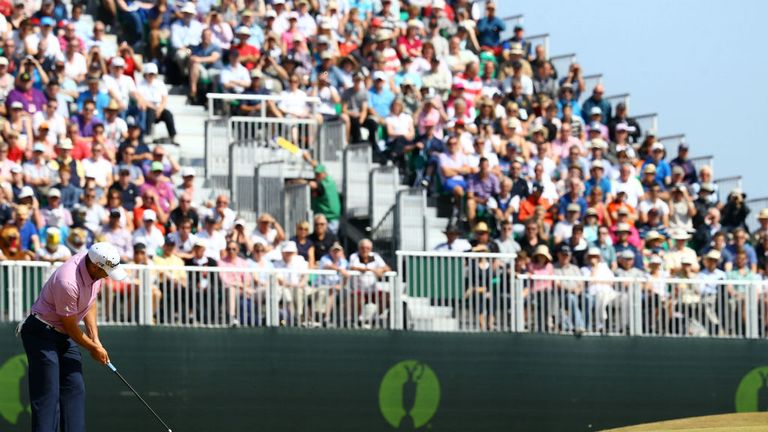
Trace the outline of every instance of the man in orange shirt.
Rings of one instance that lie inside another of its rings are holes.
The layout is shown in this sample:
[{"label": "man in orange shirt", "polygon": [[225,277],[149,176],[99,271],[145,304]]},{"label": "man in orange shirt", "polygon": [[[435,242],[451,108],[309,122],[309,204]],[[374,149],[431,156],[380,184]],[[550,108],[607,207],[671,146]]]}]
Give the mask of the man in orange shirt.
[{"label": "man in orange shirt", "polygon": [[552,224],[552,220],[551,213],[548,211],[552,205],[550,201],[542,197],[544,187],[539,183],[533,183],[531,193],[526,199],[521,201],[518,216],[518,222],[524,224],[534,215],[537,207],[542,206],[545,212],[544,221],[551,226]]}]

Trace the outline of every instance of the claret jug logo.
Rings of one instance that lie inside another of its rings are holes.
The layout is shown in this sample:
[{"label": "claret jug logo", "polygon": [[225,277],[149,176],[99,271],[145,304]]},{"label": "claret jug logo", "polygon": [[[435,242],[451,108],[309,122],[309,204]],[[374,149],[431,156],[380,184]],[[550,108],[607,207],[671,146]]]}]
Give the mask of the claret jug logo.
[{"label": "claret jug logo", "polygon": [[10,358],[0,366],[0,426],[4,423],[12,425],[18,425],[23,416],[27,416],[31,413],[29,402],[24,400],[27,396],[27,358],[23,353]]},{"label": "claret jug logo", "polygon": [[440,400],[440,385],[436,374],[428,365],[416,360],[406,360],[398,363],[390,368],[384,376],[381,382],[379,392],[379,407],[384,418],[395,430],[411,431],[430,427],[429,422],[437,412]]},{"label": "claret jug logo", "polygon": [[735,399],[735,406],[736,412],[753,412],[758,411],[763,412],[768,411],[768,366],[762,366],[751,370],[743,377],[737,389]]}]

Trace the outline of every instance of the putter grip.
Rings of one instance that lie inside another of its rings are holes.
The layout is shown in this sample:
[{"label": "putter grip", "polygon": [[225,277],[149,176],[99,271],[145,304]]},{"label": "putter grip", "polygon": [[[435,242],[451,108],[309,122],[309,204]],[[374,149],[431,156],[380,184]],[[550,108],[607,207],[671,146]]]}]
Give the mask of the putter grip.
[{"label": "putter grip", "polygon": [[105,365],[113,372],[117,372],[117,370],[115,366],[110,362],[109,362]]}]

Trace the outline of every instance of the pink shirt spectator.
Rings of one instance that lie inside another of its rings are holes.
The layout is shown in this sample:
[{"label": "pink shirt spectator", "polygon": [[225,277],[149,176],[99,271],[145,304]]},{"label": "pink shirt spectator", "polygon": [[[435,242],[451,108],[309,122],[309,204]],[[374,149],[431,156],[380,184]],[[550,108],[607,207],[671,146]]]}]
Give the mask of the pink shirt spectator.
[{"label": "pink shirt spectator", "polygon": [[575,145],[579,148],[580,155],[585,153],[585,149],[584,145],[581,140],[575,137],[570,136],[567,141],[563,142],[560,138],[553,140],[551,144],[551,149],[553,154],[561,159],[566,159],[569,155],[570,148]]},{"label": "pink shirt spectator", "polygon": [[[543,276],[550,276],[554,274],[552,265],[549,261],[544,265],[539,265],[533,262],[531,262],[528,268],[528,271],[530,275],[534,276],[538,275]],[[533,280],[531,287],[531,292],[539,292],[552,288],[552,282],[545,280]]]},{"label": "pink shirt spectator", "polygon": [[159,181],[155,184],[147,182],[141,185],[140,189],[141,195],[147,190],[153,190],[159,197],[159,204],[164,212],[169,212],[171,209],[171,204],[175,197],[172,185],[169,182]]},{"label": "pink shirt spectator", "polygon": [[81,321],[95,302],[102,285],[102,280],[94,281],[89,274],[85,265],[85,258],[88,252],[82,252],[73,256],[57,269],[43,287],[38,299],[31,308],[31,313],[63,332],[64,328],[60,317],[77,316],[77,322]]},{"label": "pink shirt spectator", "polygon": [[[246,281],[247,273],[243,272],[219,272],[222,283],[227,287],[238,286],[246,286]],[[236,257],[231,262],[223,259],[218,261],[218,266],[222,268],[248,268],[248,263],[240,257]]]}]

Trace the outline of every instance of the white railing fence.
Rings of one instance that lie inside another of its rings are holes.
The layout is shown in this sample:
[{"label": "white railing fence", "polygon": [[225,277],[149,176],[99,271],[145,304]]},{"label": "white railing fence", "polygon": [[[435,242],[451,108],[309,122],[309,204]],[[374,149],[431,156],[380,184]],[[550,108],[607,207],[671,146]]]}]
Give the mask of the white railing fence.
[{"label": "white railing fence", "polygon": [[[184,267],[125,265],[129,276],[123,282],[105,281],[98,299],[98,320],[101,325],[140,325],[214,327],[242,326],[259,327],[330,327],[356,329],[383,328],[396,329],[394,307],[396,276],[391,271],[379,278],[372,272],[316,270],[297,270],[215,267]],[[0,264],[0,273],[2,277],[3,301],[0,305],[0,322],[16,322],[24,319],[48,278],[58,266],[43,262],[5,262]]]},{"label": "white railing fence", "polygon": [[[98,321],[104,325],[143,325],[209,327],[247,326],[256,327],[326,327],[360,329],[370,328],[465,332],[517,332],[567,334],[683,337],[764,338],[768,336],[768,281],[713,280],[700,277],[689,279],[659,278],[596,278],[577,276],[515,275],[513,254],[424,252],[397,251],[397,270],[378,277],[371,272],[258,268],[253,266],[231,267],[182,267],[125,265],[130,277],[120,282],[106,281],[98,298]],[[0,322],[18,322],[26,316],[45,282],[58,266],[43,262],[6,262],[0,263]]]}]

